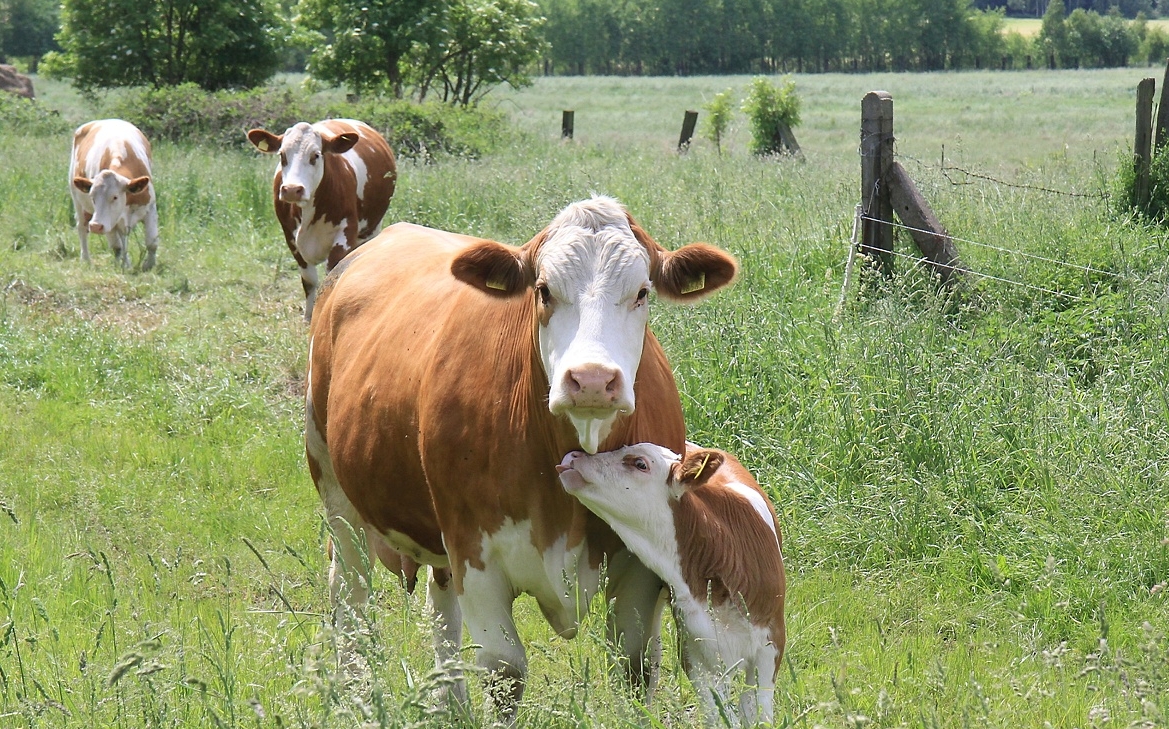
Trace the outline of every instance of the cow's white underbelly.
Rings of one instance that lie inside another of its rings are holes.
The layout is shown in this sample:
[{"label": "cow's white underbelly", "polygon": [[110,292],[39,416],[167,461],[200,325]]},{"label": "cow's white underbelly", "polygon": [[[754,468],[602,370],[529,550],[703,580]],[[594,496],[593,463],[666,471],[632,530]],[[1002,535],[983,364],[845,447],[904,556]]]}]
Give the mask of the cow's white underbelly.
[{"label": "cow's white underbelly", "polygon": [[345,229],[348,219],[343,219],[338,223],[330,223],[323,218],[312,220],[316,210],[307,205],[302,211],[301,223],[296,230],[295,239],[297,248],[304,260],[310,265],[316,265],[325,261],[336,244],[346,244]]}]

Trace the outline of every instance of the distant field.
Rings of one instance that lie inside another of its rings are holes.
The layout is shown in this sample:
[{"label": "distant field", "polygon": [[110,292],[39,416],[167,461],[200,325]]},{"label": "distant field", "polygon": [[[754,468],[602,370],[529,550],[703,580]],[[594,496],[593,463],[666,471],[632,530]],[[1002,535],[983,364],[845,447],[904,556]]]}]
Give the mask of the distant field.
[{"label": "distant field", "polygon": [[[788,651],[776,688],[779,727],[1164,727],[1169,721],[1169,346],[1169,233],[1119,214],[1109,196],[1118,165],[1129,163],[1138,68],[1099,70],[797,76],[804,160],[752,158],[740,113],[721,154],[702,138],[683,156],[674,151],[683,115],[729,87],[739,101],[750,78],[539,78],[530,89],[494,92],[487,101],[512,117],[523,134],[481,158],[404,164],[387,221],[404,220],[514,243],[524,243],[567,203],[595,192],[615,195],[663,246],[704,239],[736,254],[743,273],[732,289],[694,307],[652,302],[652,323],[676,373],[691,439],[737,452],[778,504],[789,576]],[[149,727],[490,727],[482,713],[459,722],[430,709],[432,654],[424,600],[378,570],[360,649],[371,669],[365,680],[350,684],[337,670],[320,503],[304,463],[302,381],[307,347],[300,282],[270,209],[271,159],[248,151],[156,143],[161,239],[156,270],[121,272],[96,235],[93,266],[80,263],[67,190],[68,133],[40,135],[0,123],[0,525],[0,727]],[[695,727],[694,696],[670,642],[653,703],[629,696],[609,673],[600,600],[573,642],[556,637],[528,597],[516,607],[532,673],[516,727]],[[894,94],[896,150],[975,273],[958,293],[939,292],[914,263],[912,241],[900,234],[895,279],[861,276],[841,295],[859,189],[859,111],[862,94],[876,88]],[[40,98],[74,124],[107,112],[60,84],[37,80]],[[576,112],[575,140],[558,139],[563,109]]]},{"label": "distant field", "polygon": [[[1015,32],[1019,33],[1025,37],[1032,37],[1038,34],[1040,30],[1042,22],[1040,18],[1005,18],[1004,32]],[[1156,18],[1148,21],[1150,27],[1156,27],[1169,32],[1169,19],[1163,18]]]}]

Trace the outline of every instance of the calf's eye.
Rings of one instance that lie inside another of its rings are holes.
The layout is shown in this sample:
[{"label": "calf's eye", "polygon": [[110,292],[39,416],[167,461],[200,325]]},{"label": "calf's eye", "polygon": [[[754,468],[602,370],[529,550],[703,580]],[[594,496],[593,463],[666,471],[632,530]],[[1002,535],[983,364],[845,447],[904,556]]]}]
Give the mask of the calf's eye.
[{"label": "calf's eye", "polygon": [[632,465],[638,470],[644,472],[649,472],[649,466],[645,459],[639,457],[634,460]]}]

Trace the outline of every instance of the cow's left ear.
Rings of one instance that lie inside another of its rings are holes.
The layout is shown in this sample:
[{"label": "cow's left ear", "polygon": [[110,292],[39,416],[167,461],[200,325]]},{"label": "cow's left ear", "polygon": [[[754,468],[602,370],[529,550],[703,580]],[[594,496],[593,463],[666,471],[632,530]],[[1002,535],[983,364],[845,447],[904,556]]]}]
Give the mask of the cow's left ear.
[{"label": "cow's left ear", "polygon": [[526,248],[513,248],[494,241],[483,240],[459,253],[451,263],[451,272],[459,280],[494,296],[511,297],[525,291],[533,282],[531,270],[527,263],[528,258]]},{"label": "cow's left ear", "polygon": [[650,277],[658,294],[673,301],[684,302],[698,301],[734,281],[738,271],[738,264],[733,256],[713,246],[703,243],[691,243],[675,251],[666,250],[654,240],[627,214],[627,219],[634,237],[649,250],[651,257]]},{"label": "cow's left ear", "polygon": [[722,465],[725,460],[723,452],[711,449],[698,449],[687,452],[677,469],[675,477],[678,482],[687,488],[693,488],[703,485]]},{"label": "cow's left ear", "polygon": [[73,178],[72,182],[73,186],[77,188],[80,191],[88,194],[92,188],[92,182],[90,179],[79,176]]},{"label": "cow's left ear", "polygon": [[146,189],[150,182],[151,178],[148,176],[143,176],[141,177],[137,177],[130,181],[127,187],[127,191],[132,194],[140,193]]},{"label": "cow's left ear", "polygon": [[342,154],[350,150],[355,146],[359,139],[359,135],[355,132],[344,132],[333,137],[322,139],[322,148],[324,152],[338,154]]},{"label": "cow's left ear", "polygon": [[283,135],[276,135],[264,129],[257,128],[248,131],[246,136],[256,149],[264,153],[273,154],[278,152],[282,144]]}]

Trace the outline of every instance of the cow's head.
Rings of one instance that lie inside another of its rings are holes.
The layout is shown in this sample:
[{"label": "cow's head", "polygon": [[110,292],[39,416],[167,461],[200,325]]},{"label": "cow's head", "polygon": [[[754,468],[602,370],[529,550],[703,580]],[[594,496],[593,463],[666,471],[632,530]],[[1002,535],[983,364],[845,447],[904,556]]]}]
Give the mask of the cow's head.
[{"label": "cow's head", "polygon": [[280,155],[281,186],[278,194],[281,201],[302,207],[310,201],[324,175],[324,154],[342,154],[352,149],[359,139],[357,132],[334,134],[320,130],[305,122],[300,122],[286,130],[283,135],[275,135],[263,129],[252,129],[247,134],[249,141],[261,152]]},{"label": "cow's head", "polygon": [[584,450],[594,454],[619,415],[635,410],[634,381],[642,353],[651,291],[675,301],[696,301],[733,281],[738,267],[732,256],[707,244],[691,243],[676,251],[667,251],[651,239],[613,198],[595,197],[566,207],[541,234],[519,249],[485,241],[464,251],[452,262],[452,273],[462,281],[495,296],[531,295],[536,309],[540,355],[550,386],[548,398],[550,412],[569,418]]},{"label": "cow's head", "polygon": [[90,197],[94,210],[89,226],[90,233],[104,234],[118,228],[129,229],[129,196],[147,190],[151,179],[148,175],[130,179],[110,170],[102,170],[93,180],[81,176],[75,177],[71,182],[76,188]]}]

